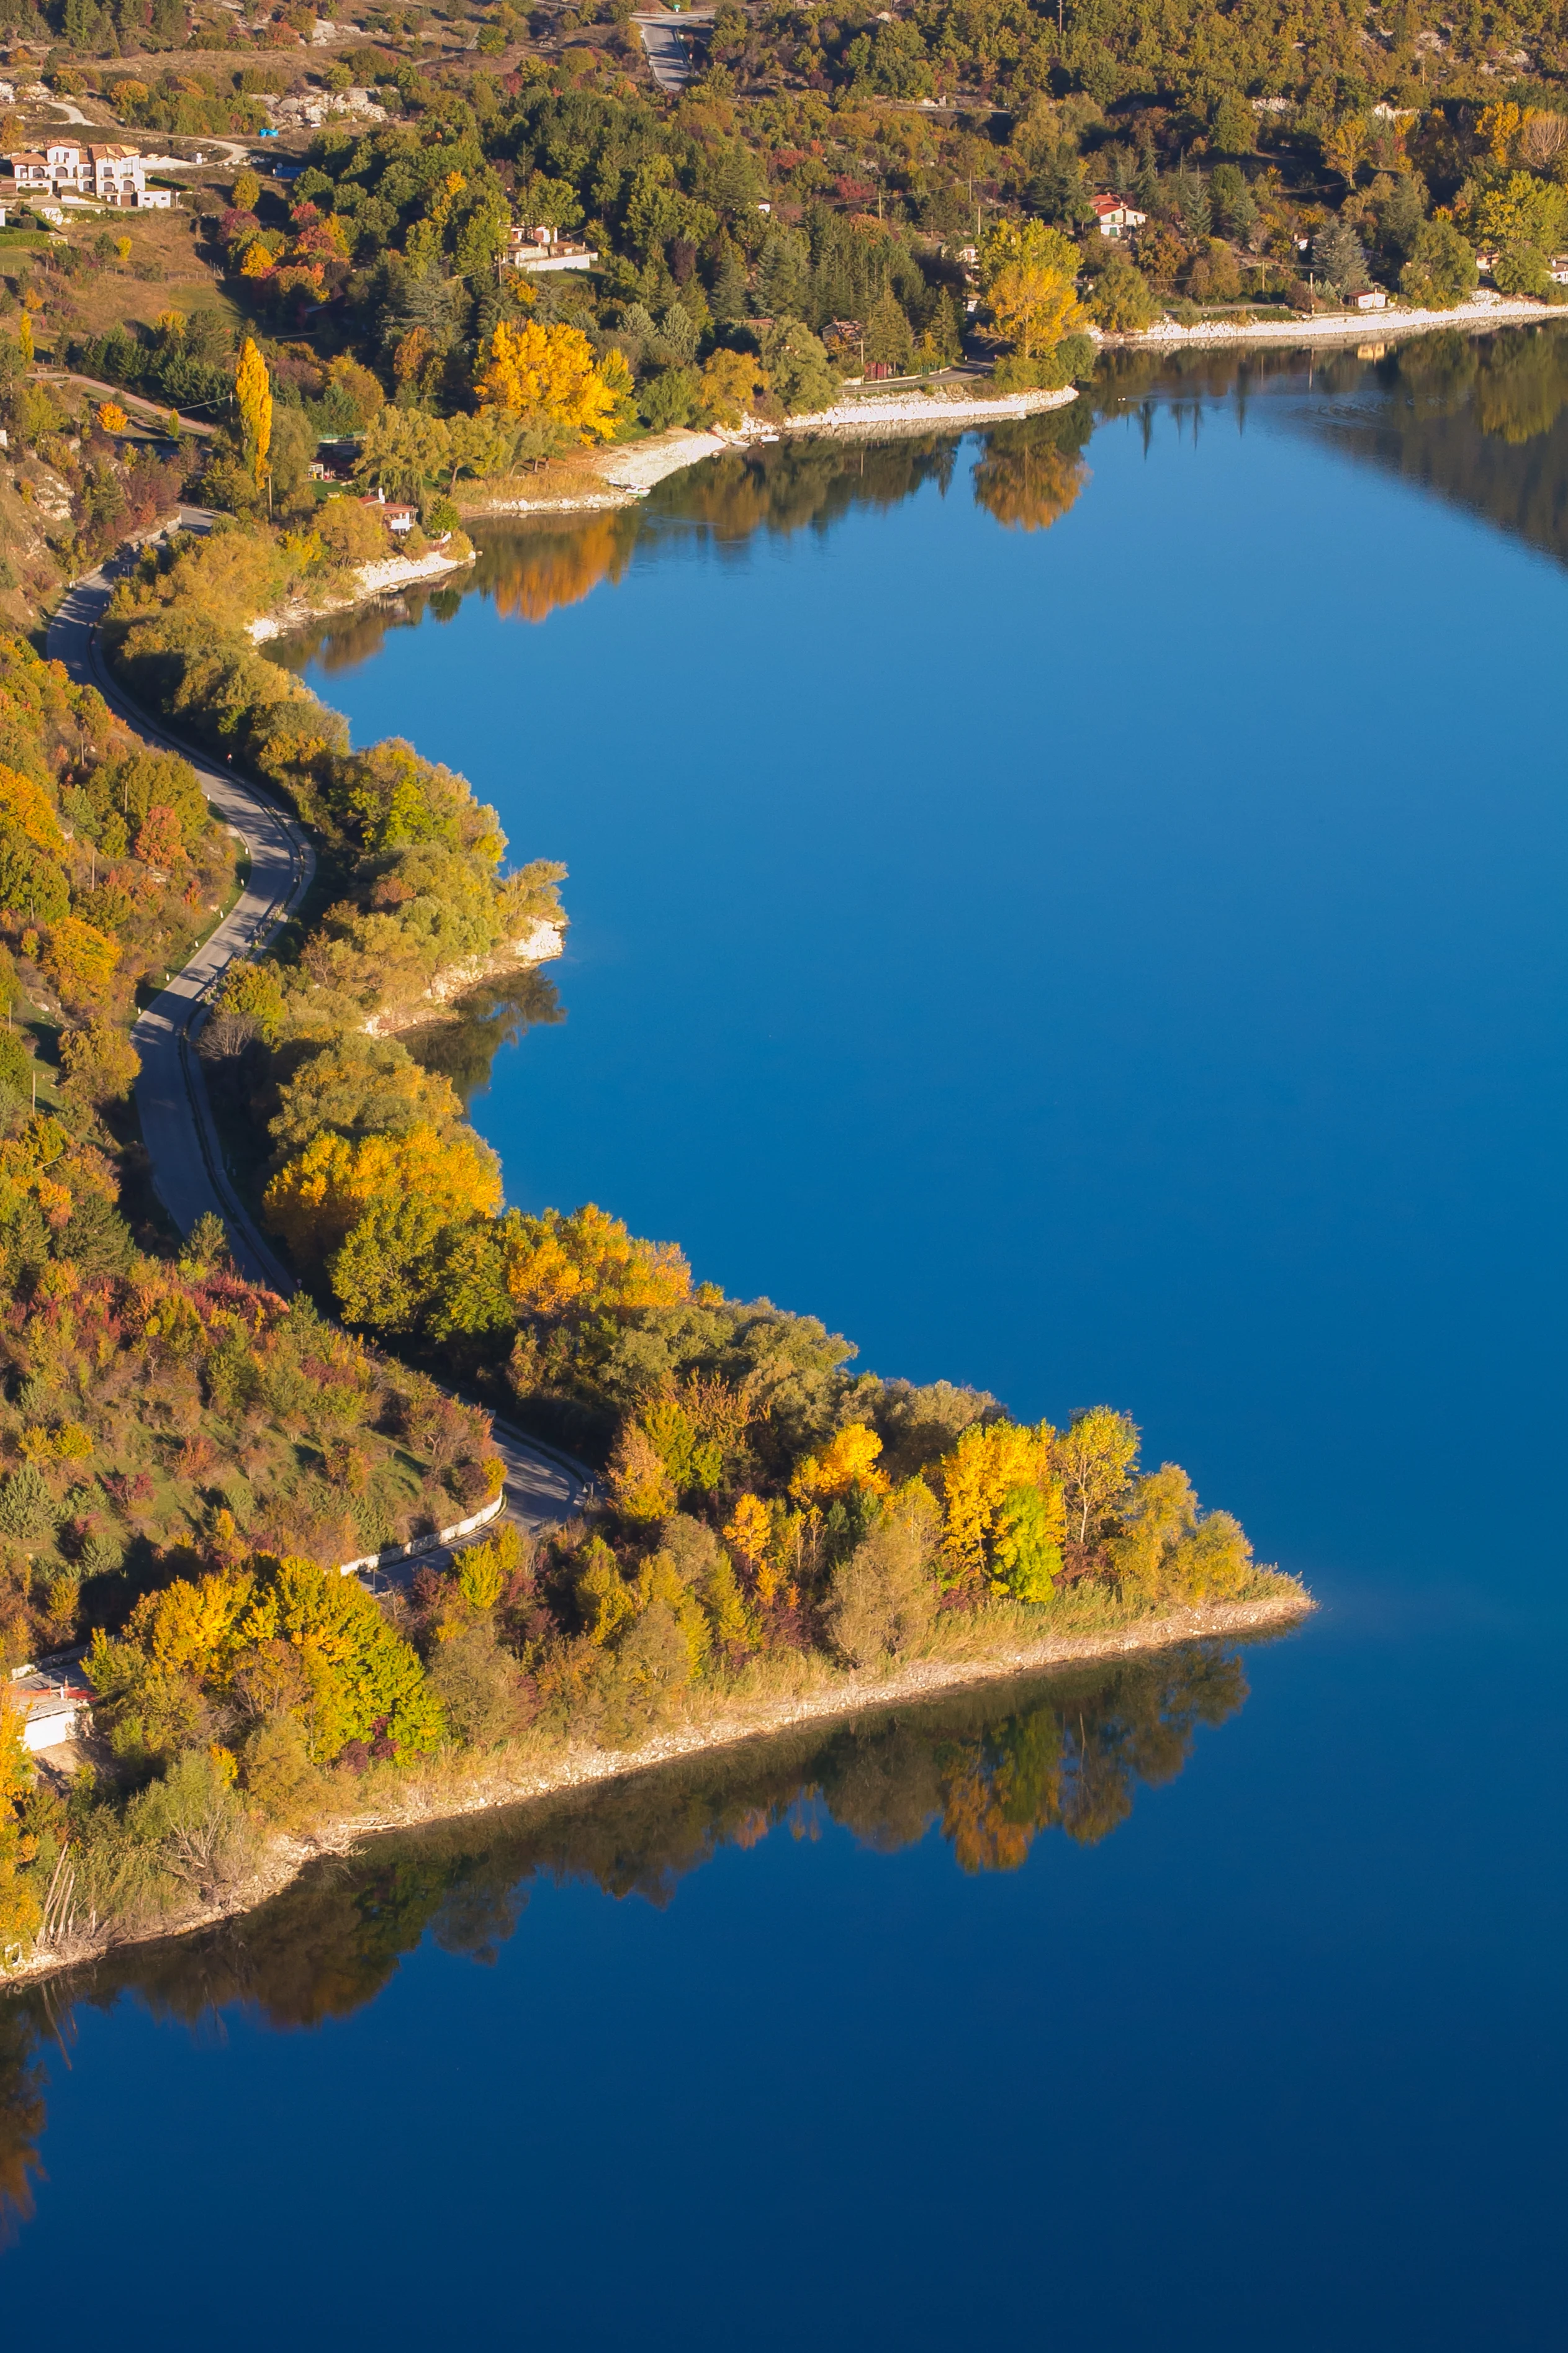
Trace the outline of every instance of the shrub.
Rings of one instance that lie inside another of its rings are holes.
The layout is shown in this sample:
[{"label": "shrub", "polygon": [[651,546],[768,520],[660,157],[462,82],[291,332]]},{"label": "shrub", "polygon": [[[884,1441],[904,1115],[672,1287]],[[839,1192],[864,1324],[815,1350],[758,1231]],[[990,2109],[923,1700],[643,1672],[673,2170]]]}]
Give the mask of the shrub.
[{"label": "shrub", "polygon": [[37,1539],[51,1533],[58,1514],[47,1479],[35,1466],[26,1463],[0,1482],[0,1533],[20,1540]]},{"label": "shrub", "polygon": [[339,498],[327,501],[317,517],[315,529],[331,563],[341,567],[355,566],[384,558],[389,552],[388,534],[376,511],[356,500]]},{"label": "shrub", "polygon": [[514,1661],[497,1644],[491,1622],[487,1619],[475,1622],[439,1644],[428,1674],[452,1732],[464,1746],[482,1748],[495,1746],[522,1731],[529,1718],[529,1689]]},{"label": "shrub", "polygon": [[852,1666],[869,1665],[881,1656],[908,1650],[930,1630],[937,1600],[928,1546],[920,1525],[892,1516],[873,1531],[833,1576],[826,1619],[835,1646]]}]

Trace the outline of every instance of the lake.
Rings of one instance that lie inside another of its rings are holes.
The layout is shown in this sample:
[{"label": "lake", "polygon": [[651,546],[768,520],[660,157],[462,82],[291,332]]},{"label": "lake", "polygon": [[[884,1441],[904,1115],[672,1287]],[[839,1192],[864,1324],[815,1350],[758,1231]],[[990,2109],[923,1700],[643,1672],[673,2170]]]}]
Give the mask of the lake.
[{"label": "lake", "polygon": [[1072,411],[961,441],[782,444],[676,476],[636,510],[488,535],[472,576],[291,649],[361,742],[395,732],[469,776],[522,857],[560,857],[573,929],[549,986],[429,1042],[465,1083],[521,1207],[596,1201],[688,1250],[699,1277],[823,1315],[877,1372],[977,1383],[1027,1417],[1111,1400],[1324,1605],[1299,1634],[982,1694],[709,1761],[582,1802],[389,1844],[215,1940],[154,1948],[0,2010],[0,2174],[15,2224],[0,2287],[18,2342],[73,2305],[134,2345],[481,2337],[538,2347],[952,2346],[997,2337],[1214,2348],[1547,2347],[1560,2338],[1564,2060],[1563,1537],[1549,1504],[1563,1421],[1567,800],[1557,696],[1568,610],[1568,345],[1552,331],[1327,354],[1120,361]]}]

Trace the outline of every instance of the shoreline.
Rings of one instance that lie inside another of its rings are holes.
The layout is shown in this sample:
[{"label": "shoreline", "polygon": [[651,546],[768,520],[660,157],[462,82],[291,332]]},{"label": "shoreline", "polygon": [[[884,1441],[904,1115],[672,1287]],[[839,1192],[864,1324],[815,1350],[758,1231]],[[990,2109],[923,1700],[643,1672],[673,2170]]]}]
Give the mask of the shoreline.
[{"label": "shoreline", "polygon": [[1568,307],[1549,305],[1533,298],[1492,296],[1486,301],[1469,300],[1447,311],[1396,308],[1354,314],[1336,314],[1283,322],[1252,322],[1246,324],[1207,321],[1187,328],[1168,320],[1136,333],[1106,333],[1096,338],[1100,350],[1175,351],[1190,347],[1261,344],[1309,347],[1323,342],[1360,342],[1370,337],[1415,334],[1453,329],[1472,332],[1510,325],[1548,322],[1561,316],[1568,320]]},{"label": "shoreline", "polygon": [[272,613],[259,617],[246,626],[252,643],[259,647],[310,625],[311,621],[355,609],[380,597],[464,568],[477,561],[474,552],[463,557],[447,557],[434,552],[421,558],[393,557],[360,567],[354,576],[354,586],[317,602],[297,596]]},{"label": "shoreline", "polygon": [[982,396],[942,387],[838,401],[826,410],[789,417],[776,426],[754,425],[751,430],[672,428],[637,443],[579,454],[545,470],[539,493],[485,498],[482,484],[458,485],[455,496],[464,524],[516,516],[559,515],[614,510],[634,504],[666,479],[713,456],[798,437],[880,438],[1011,421],[1068,406],[1079,396],[1076,386]]},{"label": "shoreline", "polygon": [[486,956],[470,958],[439,971],[419,997],[371,1015],[363,1025],[363,1033],[373,1037],[395,1037],[410,1029],[420,1029],[460,1018],[460,1001],[486,982],[522,969],[531,969],[563,955],[565,923],[538,917],[526,935],[509,943]]},{"label": "shoreline", "polygon": [[245,1887],[176,1921],[74,1939],[69,1952],[40,1949],[0,1977],[0,1989],[37,1982],[127,1947],[184,1937],[261,1907],[320,1859],[351,1856],[368,1840],[549,1799],[568,1790],[619,1780],[689,1757],[888,1706],[917,1704],[959,1689],[1081,1663],[1172,1649],[1193,1641],[1258,1633],[1297,1624],[1320,1606],[1304,1588],[1297,1588],[1259,1600],[1193,1606],[1089,1634],[1058,1636],[1001,1647],[976,1657],[921,1658],[883,1672],[826,1670],[829,1680],[784,1696],[729,1701],[700,1720],[688,1720],[628,1750],[566,1747],[533,1767],[476,1769],[464,1785],[409,1781],[405,1802],[395,1810],[339,1817],[305,1838],[279,1837]]}]

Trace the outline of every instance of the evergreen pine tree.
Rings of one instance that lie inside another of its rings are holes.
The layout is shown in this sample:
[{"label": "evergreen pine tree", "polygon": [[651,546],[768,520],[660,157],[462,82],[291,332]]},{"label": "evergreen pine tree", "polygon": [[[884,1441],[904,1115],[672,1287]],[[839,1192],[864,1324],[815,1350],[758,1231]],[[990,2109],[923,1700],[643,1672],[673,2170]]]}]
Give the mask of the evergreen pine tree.
[{"label": "evergreen pine tree", "polygon": [[889,289],[886,287],[871,308],[866,322],[865,349],[867,363],[886,364],[900,375],[907,370],[914,343],[908,318]]},{"label": "evergreen pine tree", "polygon": [[731,323],[745,317],[747,306],[747,287],[745,274],[735,246],[726,237],[722,242],[712,285],[710,305],[714,319],[721,323]]}]

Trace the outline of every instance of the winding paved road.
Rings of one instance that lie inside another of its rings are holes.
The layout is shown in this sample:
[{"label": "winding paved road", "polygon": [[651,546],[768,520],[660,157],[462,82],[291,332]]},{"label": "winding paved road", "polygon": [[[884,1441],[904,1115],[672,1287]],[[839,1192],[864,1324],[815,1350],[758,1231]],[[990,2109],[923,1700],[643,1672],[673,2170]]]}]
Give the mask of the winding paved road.
[{"label": "winding paved road", "polygon": [[[237,956],[258,954],[299,907],[314,875],[315,857],[303,827],[275,800],[195,746],[146,716],[110,673],[96,634],[116,585],[134,565],[142,545],[174,528],[206,529],[212,517],[201,509],[183,508],[172,522],[128,546],[73,586],[50,625],[47,649],[79,684],[92,685],[119,717],[153,748],[175,752],[193,766],[210,802],[247,850],[250,870],[240,899],[187,964],[145,1009],[131,1032],[142,1066],[133,1092],[158,1196],[183,1234],[208,1212],[223,1219],[237,1270],[249,1280],[288,1295],[296,1286],[240,1200],[226,1167],[195,1040],[224,972]],[[507,1465],[508,1517],[531,1532],[558,1524],[581,1508],[593,1482],[584,1468],[498,1423],[495,1450]]]}]

